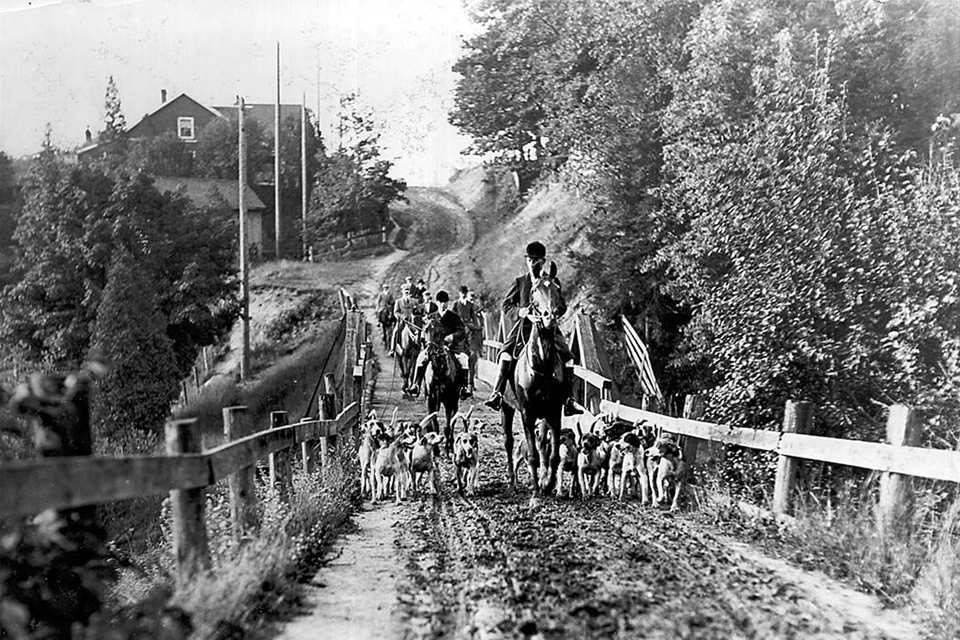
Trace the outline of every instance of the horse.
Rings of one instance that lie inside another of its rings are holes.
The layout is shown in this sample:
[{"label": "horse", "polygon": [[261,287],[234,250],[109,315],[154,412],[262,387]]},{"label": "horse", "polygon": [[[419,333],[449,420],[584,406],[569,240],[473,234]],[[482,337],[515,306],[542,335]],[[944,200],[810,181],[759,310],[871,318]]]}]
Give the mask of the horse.
[{"label": "horse", "polygon": [[389,351],[394,326],[397,322],[391,308],[383,307],[377,311],[377,320],[381,330],[383,347],[385,351]]},{"label": "horse", "polygon": [[438,317],[434,316],[428,318],[423,327],[426,344],[427,363],[424,372],[424,383],[426,410],[428,414],[438,412],[442,406],[445,414],[444,441],[445,452],[448,456],[452,455],[454,442],[452,423],[453,416],[457,414],[459,407],[460,384],[457,378],[457,361],[450,349],[442,343],[442,333]]},{"label": "horse", "polygon": [[403,391],[406,392],[414,383],[416,363],[420,350],[419,339],[420,327],[408,320],[402,320],[402,326],[397,337],[397,342],[395,348],[396,359],[403,382]]},{"label": "horse", "polygon": [[527,317],[530,327],[527,335],[521,335],[522,349],[515,363],[508,391],[512,394],[516,407],[505,399],[501,405],[501,425],[503,429],[509,479],[511,488],[516,486],[516,471],[513,460],[514,448],[512,425],[514,414],[519,411],[527,446],[532,491],[531,506],[539,503],[541,495],[552,493],[556,485],[560,456],[561,411],[564,398],[562,363],[556,348],[559,317],[556,312],[561,300],[560,288],[556,278],[556,264],[551,262],[550,270],[532,282],[531,291],[532,311]]}]

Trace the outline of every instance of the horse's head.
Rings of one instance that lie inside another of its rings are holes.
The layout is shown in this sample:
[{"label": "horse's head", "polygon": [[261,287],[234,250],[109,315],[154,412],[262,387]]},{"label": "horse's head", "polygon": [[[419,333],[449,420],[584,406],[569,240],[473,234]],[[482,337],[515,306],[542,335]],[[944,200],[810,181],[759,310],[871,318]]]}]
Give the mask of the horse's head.
[{"label": "horse's head", "polygon": [[556,277],[557,270],[555,262],[551,262],[549,271],[545,273],[541,271],[538,277],[532,281],[531,290],[531,301],[536,311],[531,319],[544,328],[550,329],[554,328],[559,320],[559,311],[561,304],[561,296],[560,287]]},{"label": "horse's head", "polygon": [[443,328],[439,319],[439,314],[435,313],[431,313],[424,317],[424,323],[422,329],[422,333],[424,340],[427,344],[438,344],[442,342],[443,336]]}]

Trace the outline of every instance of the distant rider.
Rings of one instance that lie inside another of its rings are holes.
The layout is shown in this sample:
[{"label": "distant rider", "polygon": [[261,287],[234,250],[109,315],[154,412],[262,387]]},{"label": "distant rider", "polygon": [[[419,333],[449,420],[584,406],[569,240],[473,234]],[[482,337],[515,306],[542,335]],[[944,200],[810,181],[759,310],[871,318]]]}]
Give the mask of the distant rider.
[{"label": "distant rider", "polygon": [[[546,248],[542,243],[535,241],[527,245],[525,255],[527,272],[516,278],[502,301],[502,309],[504,313],[518,307],[518,319],[512,328],[498,358],[499,370],[493,391],[485,404],[495,410],[500,410],[507,382],[511,373],[517,343],[520,335],[528,335],[533,329],[532,322],[527,318],[531,301],[531,292],[533,280],[539,278],[546,260]],[[563,363],[563,387],[566,398],[563,408],[564,415],[568,416],[583,413],[573,399],[573,377],[574,357],[561,331],[557,331],[555,345]],[[558,317],[563,315],[567,307],[561,291],[559,307],[555,310]]]},{"label": "distant rider", "polygon": [[401,288],[401,297],[396,300],[393,307],[393,314],[397,321],[394,329],[391,347],[391,351],[396,351],[397,342],[404,323],[415,324],[416,317],[422,315],[422,309],[419,301],[411,296],[411,286],[405,282]]},{"label": "distant rider", "polygon": [[[468,336],[467,331],[459,315],[450,308],[449,294],[441,289],[436,295],[437,312],[440,329],[434,338],[446,345],[454,356],[458,366],[455,375],[462,399],[470,396],[466,383],[466,376],[468,365],[468,357],[464,349],[464,343]],[[426,349],[422,349],[418,356],[413,386],[410,390],[412,395],[417,395],[425,373],[428,354]]]}]

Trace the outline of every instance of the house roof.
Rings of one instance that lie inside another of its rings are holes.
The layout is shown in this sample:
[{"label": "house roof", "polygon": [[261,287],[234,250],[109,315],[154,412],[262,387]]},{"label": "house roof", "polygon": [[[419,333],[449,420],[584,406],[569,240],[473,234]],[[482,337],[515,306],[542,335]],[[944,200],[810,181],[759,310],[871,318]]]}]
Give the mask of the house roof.
[{"label": "house roof", "polygon": [[136,131],[143,123],[162,111],[169,108],[183,99],[190,101],[208,111],[215,117],[224,117],[221,113],[214,108],[209,107],[201,103],[182,92],[180,95],[164,103],[154,111],[147,114],[135,125],[128,130],[127,134],[132,137],[136,137]]},{"label": "house roof", "polygon": [[[239,193],[236,180],[225,179],[163,177],[159,176],[154,178],[154,182],[157,189],[162,192],[183,190],[190,199],[199,204],[212,204],[212,189],[216,190],[232,209],[239,210]],[[258,211],[266,208],[263,202],[249,185],[245,185],[245,204],[248,211]]]},{"label": "house roof", "polygon": [[[246,103],[244,112],[246,117],[251,117],[266,127],[274,123],[275,115],[275,103]],[[302,106],[298,104],[280,104],[280,110],[281,122],[285,121],[289,118],[295,118],[299,123],[301,116],[301,112]],[[231,106],[218,106],[214,108],[224,116],[234,119],[237,117],[237,108],[235,104]],[[271,127],[268,131],[272,131]]]}]

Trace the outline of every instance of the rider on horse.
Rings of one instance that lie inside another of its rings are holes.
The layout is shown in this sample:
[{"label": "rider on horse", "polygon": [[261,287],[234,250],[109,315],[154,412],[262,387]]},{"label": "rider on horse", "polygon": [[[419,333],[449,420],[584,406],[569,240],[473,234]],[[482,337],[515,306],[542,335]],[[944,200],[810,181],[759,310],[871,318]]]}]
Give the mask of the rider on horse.
[{"label": "rider on horse", "polygon": [[[435,299],[438,307],[438,316],[436,320],[439,324],[439,329],[436,335],[430,337],[447,346],[457,363],[456,377],[460,387],[462,399],[470,396],[466,383],[466,376],[468,368],[468,357],[464,349],[464,342],[467,338],[467,331],[461,319],[450,307],[448,293],[442,290],[437,292]],[[411,391],[412,395],[417,395],[424,376],[427,362],[428,350],[423,348],[418,356],[413,387]],[[424,339],[429,339],[425,334]]]},{"label": "rider on horse", "polygon": [[405,322],[413,324],[416,316],[422,315],[422,310],[419,301],[411,296],[411,286],[405,282],[401,288],[401,297],[396,300],[393,306],[393,314],[397,321],[393,332],[393,336],[391,344],[391,351],[395,350],[398,338]]},{"label": "rider on horse", "polygon": [[375,303],[376,314],[379,322],[383,318],[385,318],[388,313],[392,315],[395,303],[395,299],[390,289],[389,283],[384,282],[381,289],[376,296]]},{"label": "rider on horse", "polygon": [[[511,371],[518,341],[521,335],[528,336],[533,324],[527,317],[531,300],[531,290],[533,281],[541,276],[546,257],[546,248],[542,243],[535,241],[528,244],[526,248],[526,258],[527,272],[516,278],[502,301],[502,308],[505,313],[514,308],[519,308],[519,316],[499,354],[499,373],[492,394],[485,404],[495,410],[499,410]],[[573,377],[574,357],[561,331],[557,331],[556,340],[556,347],[563,363],[563,385],[566,397],[563,408],[564,414],[568,416],[583,413],[573,400]],[[556,314],[561,317],[566,310],[566,304],[561,295],[560,304]]]}]

